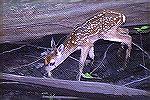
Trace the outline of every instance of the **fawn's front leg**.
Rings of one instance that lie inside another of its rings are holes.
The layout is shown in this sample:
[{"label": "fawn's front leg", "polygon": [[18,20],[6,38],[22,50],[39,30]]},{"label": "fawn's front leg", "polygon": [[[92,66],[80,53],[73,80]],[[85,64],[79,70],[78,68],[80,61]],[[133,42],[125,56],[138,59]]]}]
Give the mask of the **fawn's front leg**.
[{"label": "fawn's front leg", "polygon": [[77,80],[80,81],[82,73],[86,59],[89,51],[91,47],[92,46],[85,45],[87,46],[83,46],[81,49],[81,53],[79,65],[79,74],[77,76]]}]

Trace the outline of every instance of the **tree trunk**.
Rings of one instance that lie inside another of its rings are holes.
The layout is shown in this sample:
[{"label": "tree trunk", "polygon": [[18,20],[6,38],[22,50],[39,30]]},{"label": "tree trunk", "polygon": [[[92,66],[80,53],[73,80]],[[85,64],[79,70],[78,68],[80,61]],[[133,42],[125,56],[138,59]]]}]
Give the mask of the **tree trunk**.
[{"label": "tree trunk", "polygon": [[77,24],[82,24],[85,20],[89,18],[95,14],[100,12],[105,9],[107,9],[121,12],[127,16],[127,20],[124,26],[150,24],[150,1],[148,0],[135,0],[137,1],[130,0],[120,1],[122,0],[110,1],[112,0],[102,1],[104,0],[96,1],[89,1],[91,0],[84,2],[72,2],[66,3],[68,2],[62,3],[42,2],[21,3],[13,4],[7,3],[3,3],[3,11],[2,15],[0,15],[2,19],[2,23],[0,31],[0,43],[9,42],[13,42],[25,40],[38,38],[42,37],[46,35],[57,34],[66,34],[70,33]]}]

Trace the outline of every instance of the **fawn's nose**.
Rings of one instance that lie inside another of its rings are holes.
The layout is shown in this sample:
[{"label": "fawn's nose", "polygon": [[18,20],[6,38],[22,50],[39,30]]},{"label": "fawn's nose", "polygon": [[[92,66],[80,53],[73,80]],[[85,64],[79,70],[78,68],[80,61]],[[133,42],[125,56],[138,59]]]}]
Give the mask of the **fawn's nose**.
[{"label": "fawn's nose", "polygon": [[54,62],[48,64],[51,66],[52,66],[56,63]]}]

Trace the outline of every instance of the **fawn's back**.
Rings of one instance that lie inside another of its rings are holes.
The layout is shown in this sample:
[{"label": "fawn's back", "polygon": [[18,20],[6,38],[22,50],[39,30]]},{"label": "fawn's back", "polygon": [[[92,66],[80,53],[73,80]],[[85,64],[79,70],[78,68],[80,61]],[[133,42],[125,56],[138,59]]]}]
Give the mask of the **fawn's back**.
[{"label": "fawn's back", "polygon": [[73,46],[80,45],[82,45],[88,42],[90,42],[94,43],[98,38],[93,40],[90,40],[90,36],[91,37],[97,36],[97,34],[104,34],[113,27],[116,26],[114,27],[119,27],[121,24],[125,22],[125,16],[123,14],[111,11],[106,10],[99,14],[97,14],[91,18],[90,18],[85,22],[81,25],[76,27],[73,32],[69,35],[65,42],[65,47],[70,48]]}]

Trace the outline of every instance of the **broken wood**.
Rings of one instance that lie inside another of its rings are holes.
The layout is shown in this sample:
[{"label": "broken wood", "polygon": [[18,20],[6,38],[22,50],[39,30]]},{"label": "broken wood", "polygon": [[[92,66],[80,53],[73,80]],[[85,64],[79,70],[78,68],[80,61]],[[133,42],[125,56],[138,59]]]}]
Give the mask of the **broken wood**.
[{"label": "broken wood", "polygon": [[0,32],[0,43],[9,42],[13,42],[25,40],[38,38],[42,37],[46,35],[57,34],[66,34],[70,33],[77,24],[81,24],[87,19],[95,14],[100,12],[105,9],[107,9],[121,12],[127,16],[127,20],[124,26],[150,24],[150,14],[149,16],[150,10],[150,1],[148,0],[139,0],[133,1],[129,0],[121,1],[122,0],[113,1],[109,0],[105,1],[101,0],[99,1],[94,1],[81,2],[61,3],[41,2],[21,3],[15,5],[8,3],[4,3],[3,6],[3,13],[1,18],[3,18],[2,22],[2,28]]},{"label": "broken wood", "polygon": [[82,97],[85,96],[92,98],[96,98],[106,96],[115,96],[113,97],[121,96],[125,97],[139,96],[150,96],[150,93],[146,91],[132,88],[130,88],[123,86],[119,86],[106,83],[92,82],[79,81],[61,80],[58,79],[42,78],[28,76],[12,75],[13,74],[0,73],[0,79],[2,80],[13,81],[21,83],[26,83],[36,85],[38,85],[49,88],[49,91],[53,91],[53,93],[58,92],[59,90],[59,94],[65,95],[68,96]]}]

